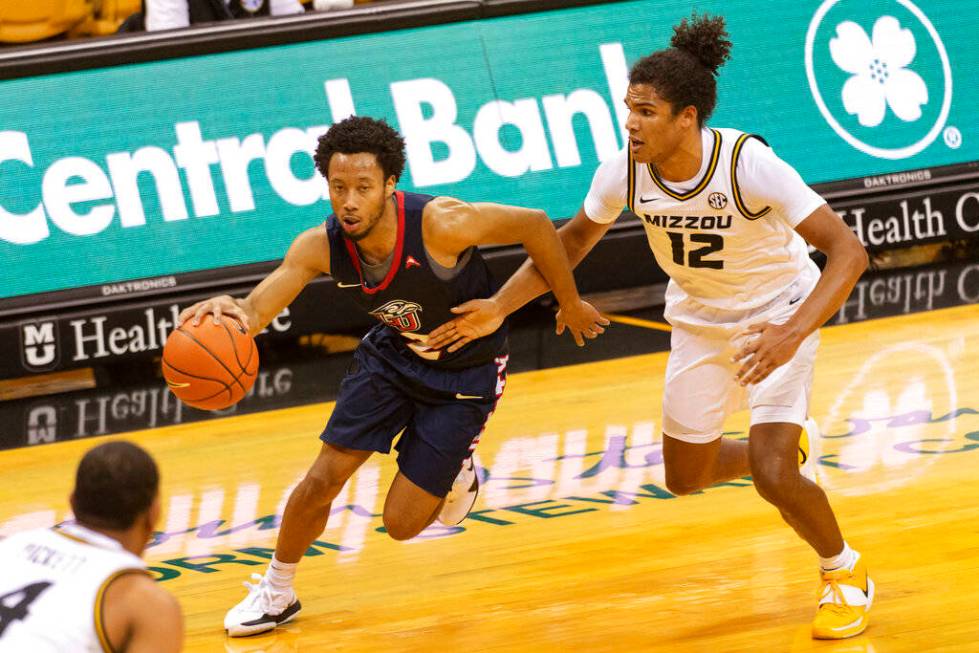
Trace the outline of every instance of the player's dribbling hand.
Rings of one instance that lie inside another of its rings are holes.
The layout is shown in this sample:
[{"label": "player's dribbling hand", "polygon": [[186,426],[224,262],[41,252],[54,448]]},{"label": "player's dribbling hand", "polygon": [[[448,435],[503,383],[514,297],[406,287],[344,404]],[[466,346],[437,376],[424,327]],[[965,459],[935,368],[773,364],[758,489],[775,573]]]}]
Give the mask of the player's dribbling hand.
[{"label": "player's dribbling hand", "polygon": [[605,331],[604,327],[610,324],[609,320],[589,303],[579,299],[577,304],[568,306],[562,305],[556,315],[556,334],[560,336],[567,328],[579,347],[584,347],[584,339],[594,339]]},{"label": "player's dribbling hand", "polygon": [[460,316],[439,326],[429,334],[426,344],[433,349],[442,349],[446,347],[448,353],[454,352],[475,339],[491,334],[499,328],[505,318],[505,314],[496,302],[491,299],[474,299],[452,308],[451,312]]},{"label": "player's dribbling hand", "polygon": [[194,326],[198,325],[204,316],[210,313],[215,324],[219,324],[222,315],[228,315],[238,320],[246,331],[250,332],[250,323],[246,311],[242,309],[234,299],[228,295],[223,295],[200,301],[181,312],[177,320],[181,324],[191,319]]},{"label": "player's dribbling hand", "polygon": [[791,360],[803,339],[793,326],[786,324],[778,325],[767,322],[750,326],[743,334],[749,341],[732,357],[732,362],[741,362],[742,366],[736,374],[736,381],[742,386],[756,384],[764,380],[776,369]]}]

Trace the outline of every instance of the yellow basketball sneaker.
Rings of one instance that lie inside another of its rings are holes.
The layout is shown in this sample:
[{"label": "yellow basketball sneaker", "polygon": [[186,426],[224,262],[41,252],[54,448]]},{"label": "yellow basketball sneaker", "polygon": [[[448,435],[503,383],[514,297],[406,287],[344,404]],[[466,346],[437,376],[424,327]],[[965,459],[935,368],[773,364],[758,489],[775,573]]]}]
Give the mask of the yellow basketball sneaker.
[{"label": "yellow basketball sneaker", "polygon": [[822,573],[817,614],[812,624],[812,637],[818,639],[840,639],[852,637],[863,632],[868,624],[868,615],[874,596],[874,584],[868,574],[862,556],[859,555],[852,571],[846,568]]}]

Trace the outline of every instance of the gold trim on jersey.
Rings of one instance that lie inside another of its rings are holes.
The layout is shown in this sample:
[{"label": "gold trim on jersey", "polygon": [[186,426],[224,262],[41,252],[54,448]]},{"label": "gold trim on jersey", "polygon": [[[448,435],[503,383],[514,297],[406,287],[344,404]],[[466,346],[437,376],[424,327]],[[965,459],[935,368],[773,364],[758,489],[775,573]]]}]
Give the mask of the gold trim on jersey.
[{"label": "gold trim on jersey", "polygon": [[627,184],[627,206],[631,212],[635,213],[635,176],[635,169],[636,165],[631,152],[631,148],[627,146],[628,163]]},{"label": "gold trim on jersey", "polygon": [[97,591],[94,603],[94,625],[98,641],[104,653],[116,653],[106,634],[104,624],[104,613],[103,609],[104,595],[110,584],[121,576],[132,573],[147,573],[145,569],[137,568],[125,568],[117,571],[106,578],[99,587]]},{"label": "gold trim on jersey", "polygon": [[717,130],[710,128],[714,136],[714,142],[709,164],[707,169],[701,179],[693,189],[686,193],[682,194],[677,193],[672,190],[661,180],[652,164],[646,164],[649,173],[653,181],[661,191],[674,199],[681,201],[685,201],[693,198],[707,187],[716,169],[719,158],[721,146],[721,134]]},{"label": "gold trim on jersey", "polygon": [[58,527],[54,527],[50,530],[55,533],[70,540],[99,549],[110,551],[119,550],[123,550],[113,548],[101,543],[92,541],[76,535],[66,532]]},{"label": "gold trim on jersey", "polygon": [[758,212],[752,212],[748,209],[743,200],[738,183],[736,171],[738,159],[743,145],[751,138],[760,138],[751,134],[742,134],[737,140],[733,149],[731,161],[731,180],[733,197],[737,208],[747,219],[754,220],[762,217],[768,214],[771,210],[771,206],[766,206]]},{"label": "gold trim on jersey", "polygon": [[91,542],[82,538],[68,533],[61,530],[57,528],[53,528],[52,531],[57,534],[70,540],[80,543],[92,546],[96,546]]}]

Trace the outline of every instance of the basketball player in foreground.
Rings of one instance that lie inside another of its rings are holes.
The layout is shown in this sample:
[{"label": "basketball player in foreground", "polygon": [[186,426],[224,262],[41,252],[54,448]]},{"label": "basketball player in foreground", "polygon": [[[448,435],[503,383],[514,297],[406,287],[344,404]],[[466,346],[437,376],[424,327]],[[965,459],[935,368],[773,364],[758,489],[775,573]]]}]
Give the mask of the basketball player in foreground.
[{"label": "basketball player in foreground", "polygon": [[183,630],[182,615],[176,600],[150,577],[140,557],[154,531],[160,515],[157,467],[150,455],[137,446],[121,440],[99,445],[85,453],[77,469],[75,487],[69,499],[76,521],[51,528],[19,533],[0,541],[0,650],[4,653],[49,653],[114,651],[118,653],[172,653],[182,650]]},{"label": "basketball player in foreground", "polygon": [[[862,557],[845,543],[823,490],[800,474],[796,454],[807,413],[819,327],[841,307],[868,263],[866,252],[845,224],[761,138],[734,130],[705,127],[716,102],[716,74],[731,50],[722,18],[695,17],[676,26],[670,47],[639,60],[631,69],[627,94],[629,144],[621,153],[598,167],[582,209],[558,232],[574,266],[587,254],[627,206],[641,218],[657,263],[670,275],[664,316],[674,326],[663,401],[664,457],[667,487],[679,496],[750,473],[759,494],[777,508],[784,519],[819,554],[823,585],[811,634],[817,638],[846,638],[864,631],[874,589]],[[547,283],[529,262],[490,300],[471,302],[455,309],[463,315],[432,334],[432,345],[452,349],[495,327],[507,315],[546,290]],[[724,419],[733,411],[748,406],[752,414],[748,442],[721,438]],[[827,262],[822,276],[807,254],[807,241],[826,254]]]},{"label": "basketball player in foreground", "polygon": [[280,527],[274,559],[244,600],[227,613],[225,627],[231,636],[255,635],[292,619],[301,608],[292,586],[297,563],[326,525],[332,502],[352,474],[375,452],[388,452],[397,433],[404,431],[397,445],[399,470],[388,492],[382,515],[387,534],[398,541],[413,538],[436,519],[449,526],[462,522],[475,501],[478,483],[471,455],[505,385],[508,337],[502,324],[450,353],[428,347],[426,333],[454,317],[449,308],[470,299],[490,297],[495,288],[476,245],[522,243],[554,291],[577,343],[596,336],[608,322],[578,296],[565,252],[549,219],[542,211],[492,204],[468,204],[456,199],[396,191],[395,186],[404,168],[403,138],[383,121],[354,116],[335,125],[320,139],[314,161],[326,180],[334,213],[325,223],[298,235],[281,265],[244,298],[218,297],[195,305],[182,313],[180,322],[229,313],[256,335],[318,274],[332,274],[338,285],[380,322],[364,337],[342,382],[336,405],[323,434],[321,452],[289,498]]}]

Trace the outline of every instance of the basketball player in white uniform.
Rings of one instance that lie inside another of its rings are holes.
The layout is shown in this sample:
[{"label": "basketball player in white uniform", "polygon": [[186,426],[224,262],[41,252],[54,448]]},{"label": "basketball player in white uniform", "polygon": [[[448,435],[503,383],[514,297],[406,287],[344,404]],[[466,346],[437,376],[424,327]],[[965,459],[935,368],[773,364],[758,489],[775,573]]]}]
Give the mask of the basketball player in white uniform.
[{"label": "basketball player in white uniform", "polygon": [[77,521],[54,528],[20,532],[0,541],[0,653],[171,653],[181,651],[183,635],[182,616],[177,602],[151,579],[140,556],[154,530],[160,514],[157,467],[150,456],[137,446],[118,440],[95,447],[86,454],[79,465],[71,505]]},{"label": "basketball player in white uniform", "polygon": [[[808,406],[819,327],[839,309],[868,263],[866,252],[845,224],[762,139],[731,129],[712,129],[704,126],[716,103],[716,74],[731,49],[722,18],[695,17],[675,27],[671,47],[642,58],[631,70],[627,95],[629,144],[621,153],[599,165],[581,211],[559,231],[570,260],[577,265],[627,206],[641,218],[656,262],[670,275],[664,316],[674,326],[663,401],[664,459],[667,485],[674,494],[688,494],[710,485],[750,474],[758,491],[819,554],[823,584],[812,636],[838,640],[864,631],[874,591],[862,557],[845,543],[823,490],[799,473],[797,453]],[[464,315],[432,335],[431,346],[460,346],[547,289],[529,262],[492,299],[472,301],[455,309]],[[725,417],[742,408],[751,408],[751,426],[748,443],[721,438]],[[822,276],[808,255],[806,240],[828,256]]]}]

